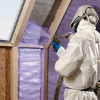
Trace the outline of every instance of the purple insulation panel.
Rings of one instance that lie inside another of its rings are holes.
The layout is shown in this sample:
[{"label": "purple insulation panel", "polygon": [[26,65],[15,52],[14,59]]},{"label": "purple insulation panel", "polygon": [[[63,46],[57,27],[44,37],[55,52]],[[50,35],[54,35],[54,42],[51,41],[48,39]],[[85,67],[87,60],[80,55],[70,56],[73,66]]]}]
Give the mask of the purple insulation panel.
[{"label": "purple insulation panel", "polygon": [[[58,35],[62,35],[66,33],[71,31],[72,32],[74,33],[72,29],[70,28],[70,24],[79,6],[80,7],[82,5],[90,5],[94,7],[94,8],[97,12],[100,17],[100,0],[72,0],[68,8],[68,9],[65,14],[59,27],[56,33]],[[54,93],[57,77],[58,79],[58,74],[55,72],[54,67],[55,63],[58,59],[57,55],[56,54],[56,53],[49,49],[49,54],[48,69],[48,100],[53,100]],[[68,41],[69,40],[64,39],[62,40],[61,38],[61,45],[65,48],[67,47]],[[63,85],[60,93],[60,95],[59,100],[64,100],[63,95],[64,89],[65,89]],[[100,21],[97,26],[97,29],[100,33]]]},{"label": "purple insulation panel", "polygon": [[18,70],[19,74],[18,72],[19,79],[17,80],[19,81],[18,90],[19,88],[18,96],[18,100],[43,100],[43,96],[44,80],[44,50],[42,49],[26,48],[19,48],[19,55],[18,59],[19,63],[18,61],[19,67],[18,65],[19,71]]}]

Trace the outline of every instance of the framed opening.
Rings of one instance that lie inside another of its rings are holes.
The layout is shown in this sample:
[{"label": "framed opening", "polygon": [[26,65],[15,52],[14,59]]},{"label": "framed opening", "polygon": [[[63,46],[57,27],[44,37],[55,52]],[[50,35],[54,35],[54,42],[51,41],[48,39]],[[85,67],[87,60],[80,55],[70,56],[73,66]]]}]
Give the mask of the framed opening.
[{"label": "framed opening", "polygon": [[18,44],[20,40],[26,25],[27,21],[28,20],[32,9],[35,2],[35,0],[11,0],[7,1],[3,0],[4,1],[0,0],[0,46],[12,46],[16,44],[16,43]]},{"label": "framed opening", "polygon": [[5,0],[2,1],[2,0],[0,2],[0,42],[11,42],[12,37],[13,35],[18,21],[23,8],[23,6],[26,0],[10,0],[5,2]]}]

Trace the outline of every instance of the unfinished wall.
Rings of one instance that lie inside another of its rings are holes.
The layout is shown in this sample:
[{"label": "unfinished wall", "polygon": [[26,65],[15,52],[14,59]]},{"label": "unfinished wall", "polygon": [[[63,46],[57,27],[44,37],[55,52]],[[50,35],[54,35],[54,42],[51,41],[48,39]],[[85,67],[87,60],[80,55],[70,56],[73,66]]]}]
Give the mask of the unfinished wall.
[{"label": "unfinished wall", "polygon": [[[60,25],[56,33],[58,35],[62,35],[70,31],[72,32],[74,31],[70,28],[70,24],[79,6],[80,7],[82,5],[89,5],[93,6],[99,15],[100,17],[100,5],[99,7],[100,3],[100,0],[94,0],[96,1],[92,0],[72,0],[72,2],[71,2],[69,7],[65,14],[65,16],[64,16]],[[58,75],[55,71],[54,69],[54,65],[58,58],[56,54],[57,53],[55,53],[51,50],[49,48],[49,55],[48,70],[48,100],[53,100],[54,91],[55,89],[56,81],[58,77]],[[63,40],[61,39],[62,42],[61,43],[62,47],[63,45],[65,49],[67,46],[68,40],[64,39]],[[63,100],[63,98],[64,86],[61,90],[60,96],[59,100]],[[100,27],[100,21],[97,26],[97,29],[100,33],[100,29],[99,25]]]},{"label": "unfinished wall", "polygon": [[[27,24],[22,37],[19,45],[18,56],[19,56],[18,59],[18,85],[19,83],[18,88],[18,100],[43,100],[44,90],[44,53],[45,53],[43,45],[40,44],[44,44],[48,39],[47,38],[43,38],[43,41],[39,41],[41,40],[41,35],[42,33],[48,36],[46,31],[45,29],[40,26],[36,25],[36,23],[31,20],[29,20]],[[24,45],[23,46],[23,47],[20,46]],[[31,44],[31,48],[30,46]]]},{"label": "unfinished wall", "polygon": [[[47,1],[41,0],[37,0],[35,7],[35,10],[34,8],[30,17],[31,20],[35,21],[38,25],[47,27],[49,28],[51,24],[52,20],[53,21],[55,14],[57,10],[57,7],[59,7],[59,5],[61,1],[59,0],[53,0]],[[76,11],[78,7],[82,5],[87,4],[94,6],[98,13],[100,13],[99,6],[100,1],[98,0],[94,1],[88,0],[84,1],[76,0],[72,0],[72,1],[68,9],[68,11],[66,11],[65,15],[58,29],[56,34],[61,35],[66,33],[70,31],[73,32],[73,30],[69,27],[71,26],[69,26]],[[48,99],[46,100],[53,100],[54,91],[56,83],[57,77],[58,79],[58,74],[56,73],[54,69],[54,65],[58,58],[55,52],[54,52],[49,49],[49,54],[48,71]],[[39,43],[39,38],[40,38],[39,36],[35,37],[34,34],[35,33],[30,34],[30,30],[29,33],[30,35],[24,34],[22,38],[21,43],[29,44],[30,40],[31,42],[31,44],[37,44],[37,45],[42,43],[43,44],[47,42],[43,42],[43,41]],[[68,40],[64,39],[63,38],[63,42],[60,44],[66,48],[67,46]],[[59,100],[63,100],[64,85],[61,90],[60,96]],[[97,27],[98,30],[100,30],[99,27],[100,22]],[[28,92],[23,91],[26,93]],[[55,6],[56,3],[57,6]],[[38,98],[40,97],[38,96],[37,96]]]}]

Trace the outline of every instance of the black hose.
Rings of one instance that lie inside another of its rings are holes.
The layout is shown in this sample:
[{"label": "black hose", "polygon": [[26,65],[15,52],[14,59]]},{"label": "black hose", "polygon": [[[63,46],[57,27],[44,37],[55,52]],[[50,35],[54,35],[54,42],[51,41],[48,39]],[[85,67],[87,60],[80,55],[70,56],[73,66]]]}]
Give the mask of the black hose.
[{"label": "black hose", "polygon": [[57,81],[55,90],[54,95],[54,99],[52,100],[58,100],[59,98],[59,96],[61,88],[63,81],[63,76],[59,76]]}]

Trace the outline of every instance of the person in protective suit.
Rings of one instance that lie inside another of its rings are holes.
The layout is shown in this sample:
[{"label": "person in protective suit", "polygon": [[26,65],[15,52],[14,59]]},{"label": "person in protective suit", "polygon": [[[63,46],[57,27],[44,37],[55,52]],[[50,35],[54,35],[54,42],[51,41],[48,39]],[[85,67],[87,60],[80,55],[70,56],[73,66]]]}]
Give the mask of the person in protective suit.
[{"label": "person in protective suit", "polygon": [[64,93],[64,100],[97,100],[97,98],[93,90],[96,88],[96,81],[97,83],[100,79],[100,36],[99,32],[96,31],[96,27],[95,27],[99,19],[99,18],[95,10],[91,6],[87,5],[82,5],[84,6],[79,7],[73,20],[71,24],[72,29],[76,32],[72,38],[71,39],[68,45],[66,50],[60,45],[58,45],[54,42],[52,42],[52,45],[55,46],[56,51],[59,58],[57,62],[55,64],[55,69],[59,74],[63,76],[64,80],[63,81],[64,86],[66,87]]}]

